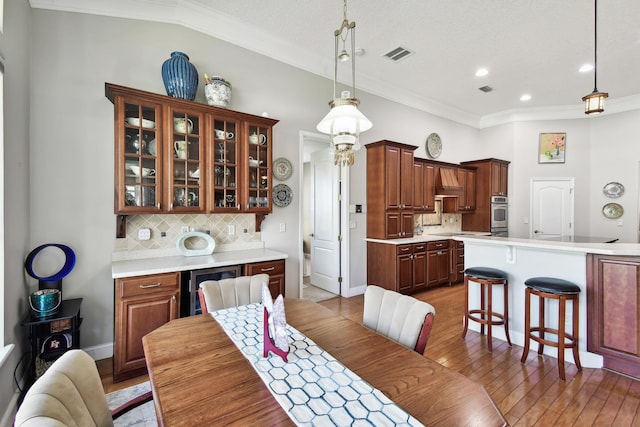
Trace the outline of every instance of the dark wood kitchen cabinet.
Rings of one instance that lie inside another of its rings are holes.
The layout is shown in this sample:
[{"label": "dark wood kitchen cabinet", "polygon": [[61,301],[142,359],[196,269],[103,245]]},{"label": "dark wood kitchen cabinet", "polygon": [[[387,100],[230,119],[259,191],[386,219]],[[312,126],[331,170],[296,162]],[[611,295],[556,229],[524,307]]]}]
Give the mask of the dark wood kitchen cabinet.
[{"label": "dark wood kitchen cabinet", "polygon": [[463,187],[463,196],[459,198],[459,211],[466,212],[474,211],[476,207],[476,176],[477,174],[475,169],[469,169],[460,167],[458,170],[458,178],[459,182]]},{"label": "dark wood kitchen cabinet", "polygon": [[414,212],[419,213],[423,213],[435,212],[435,166],[422,159],[414,159],[414,196],[413,200],[414,208]]},{"label": "dark wood kitchen cabinet", "polygon": [[603,356],[603,367],[640,379],[640,257],[624,256],[612,256],[587,254],[587,350]]},{"label": "dark wood kitchen cabinet", "polygon": [[450,259],[449,240],[427,242],[427,286],[433,286],[441,284],[450,283]]},{"label": "dark wood kitchen cabinet", "polygon": [[384,140],[366,145],[367,155],[367,236],[371,238],[387,239],[413,236],[413,220],[414,206],[413,202],[414,190],[414,151],[417,147]]},{"label": "dark wood kitchen cabinet", "polygon": [[493,158],[478,160],[466,162],[462,162],[461,165],[476,168],[476,191],[475,210],[462,216],[462,231],[468,231],[491,232],[491,197],[496,195],[503,196],[507,196],[507,186],[509,162]]},{"label": "dark wood kitchen cabinet", "polygon": [[461,282],[464,280],[464,242],[460,241],[451,240],[450,245],[450,282],[453,284]]},{"label": "dark wood kitchen cabinet", "polygon": [[257,274],[269,274],[269,289],[271,294],[274,299],[281,294],[285,297],[285,260],[274,260],[276,261],[271,261],[255,263],[245,264],[244,272],[245,275],[249,276]]},{"label": "dark wood kitchen cabinet", "polygon": [[508,162],[500,161],[494,159],[491,163],[491,195],[496,196],[508,196]]},{"label": "dark wood kitchen cabinet", "polygon": [[179,317],[180,285],[179,272],[115,279],[115,313],[113,371],[113,381],[117,382],[146,373],[146,365],[142,343],[142,337],[164,324]]},{"label": "dark wood kitchen cabinet", "polygon": [[268,214],[272,208],[272,128],[278,120],[248,114],[106,83],[105,95],[114,105],[115,171],[114,210],[117,215],[160,213],[233,213],[238,212]]},{"label": "dark wood kitchen cabinet", "polygon": [[443,212],[448,213],[462,213],[464,214],[475,211],[476,207],[476,176],[477,174],[475,168],[458,167],[456,170],[457,179],[462,191],[458,197],[445,197],[443,200]]},{"label": "dark wood kitchen cabinet", "polygon": [[404,244],[400,245],[372,242],[367,242],[367,283],[375,285],[401,293],[407,294],[426,288],[426,243]]}]

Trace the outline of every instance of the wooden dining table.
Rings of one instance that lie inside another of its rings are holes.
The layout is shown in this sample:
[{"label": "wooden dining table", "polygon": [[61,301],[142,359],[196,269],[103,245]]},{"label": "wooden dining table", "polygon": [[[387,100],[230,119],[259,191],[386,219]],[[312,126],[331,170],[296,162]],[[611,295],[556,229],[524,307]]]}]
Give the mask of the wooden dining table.
[{"label": "wooden dining table", "polygon": [[[159,426],[227,425],[295,425],[254,369],[210,313],[173,320],[143,337],[143,345]],[[287,299],[285,303],[287,323],[312,340],[341,363],[388,397],[397,405],[427,426],[505,426],[507,422],[487,392],[480,384],[382,336],[318,304],[305,300]]]}]

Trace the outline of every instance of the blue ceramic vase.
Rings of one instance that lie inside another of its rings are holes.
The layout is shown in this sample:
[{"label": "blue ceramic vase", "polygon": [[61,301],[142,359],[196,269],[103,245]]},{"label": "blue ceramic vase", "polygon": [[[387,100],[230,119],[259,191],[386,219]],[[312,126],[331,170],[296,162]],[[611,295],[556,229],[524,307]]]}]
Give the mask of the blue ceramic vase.
[{"label": "blue ceramic vase", "polygon": [[176,51],[171,53],[171,57],[162,64],[162,77],[168,95],[174,97],[192,101],[195,99],[198,85],[198,73],[194,65],[189,62],[189,58],[185,53]]}]

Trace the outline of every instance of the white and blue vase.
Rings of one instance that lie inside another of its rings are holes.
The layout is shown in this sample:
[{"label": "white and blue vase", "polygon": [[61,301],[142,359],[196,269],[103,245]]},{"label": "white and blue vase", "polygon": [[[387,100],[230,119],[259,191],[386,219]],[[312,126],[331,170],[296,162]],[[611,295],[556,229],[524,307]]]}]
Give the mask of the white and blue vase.
[{"label": "white and blue vase", "polygon": [[189,62],[189,57],[183,52],[176,51],[171,53],[171,57],[162,64],[162,77],[168,95],[174,97],[192,101],[195,99],[198,85],[198,73],[194,65]]},{"label": "white and blue vase", "polygon": [[227,108],[230,101],[232,88],[230,83],[218,76],[214,76],[204,87],[205,97],[209,105],[218,107]]}]

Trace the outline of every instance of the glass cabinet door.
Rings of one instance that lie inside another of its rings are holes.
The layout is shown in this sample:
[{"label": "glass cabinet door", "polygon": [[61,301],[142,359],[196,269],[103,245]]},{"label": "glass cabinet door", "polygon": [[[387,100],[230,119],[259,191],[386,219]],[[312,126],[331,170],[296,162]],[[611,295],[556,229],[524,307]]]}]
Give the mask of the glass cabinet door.
[{"label": "glass cabinet door", "polygon": [[152,104],[148,105],[141,103],[124,100],[121,109],[122,115],[116,123],[117,154],[116,163],[117,167],[118,207],[118,212],[150,212],[159,211],[161,207],[161,189],[159,172],[160,146],[157,142],[160,136],[156,124],[159,123],[160,107]]},{"label": "glass cabinet door", "polygon": [[169,119],[170,135],[167,142],[168,174],[168,186],[169,210],[173,211],[198,212],[204,211],[205,197],[201,183],[205,182],[206,176],[206,171],[204,167],[204,145],[203,140],[204,116],[200,113],[174,109],[170,109]]},{"label": "glass cabinet door", "polygon": [[271,133],[269,127],[255,125],[248,123],[245,128],[246,154],[245,158],[242,160],[246,162],[245,168],[246,172],[245,177],[246,199],[244,202],[244,210],[252,212],[270,212],[271,200]]},{"label": "glass cabinet door", "polygon": [[236,211],[240,209],[240,204],[238,188],[239,182],[238,178],[239,170],[239,148],[237,131],[238,131],[238,122],[225,120],[216,118],[213,122],[212,148],[210,149],[213,168],[212,187],[213,198],[210,210],[218,212],[221,211]]}]

